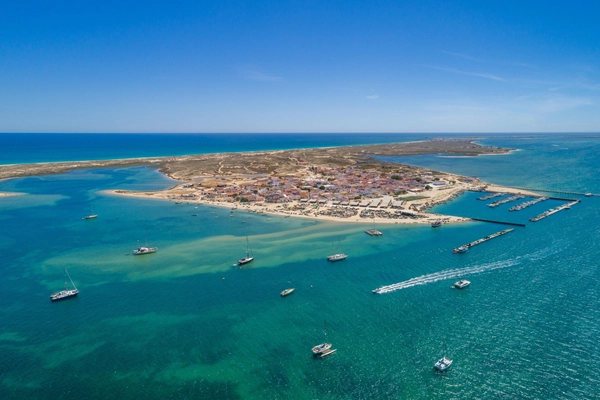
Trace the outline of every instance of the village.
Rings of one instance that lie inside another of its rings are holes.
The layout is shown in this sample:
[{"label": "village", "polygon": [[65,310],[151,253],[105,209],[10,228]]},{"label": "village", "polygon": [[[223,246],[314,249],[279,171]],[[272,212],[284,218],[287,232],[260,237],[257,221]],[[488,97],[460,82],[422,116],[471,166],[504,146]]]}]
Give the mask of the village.
[{"label": "village", "polygon": [[291,176],[274,176],[259,174],[249,177],[215,177],[202,179],[198,182],[184,183],[164,192],[159,196],[177,202],[194,202],[248,209],[255,212],[340,220],[361,220],[394,222],[428,223],[438,219],[444,222],[458,222],[464,218],[440,216],[424,212],[433,206],[450,200],[466,190],[482,185],[477,178],[453,175],[411,167],[406,167],[384,172],[380,168],[364,167],[360,165],[346,166],[319,166],[297,161],[304,173]]}]

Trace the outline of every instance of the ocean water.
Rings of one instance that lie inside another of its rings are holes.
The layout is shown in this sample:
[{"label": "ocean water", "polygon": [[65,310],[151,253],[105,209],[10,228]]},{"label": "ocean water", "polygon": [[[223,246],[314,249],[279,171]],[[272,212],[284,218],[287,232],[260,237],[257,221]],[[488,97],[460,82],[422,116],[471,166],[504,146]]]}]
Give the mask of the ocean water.
[{"label": "ocean water", "polygon": [[437,135],[393,134],[288,134],[72,134],[50,133],[0,133],[0,165],[46,162],[121,159],[143,157],[173,156],[227,152],[278,150],[400,142],[413,141],[440,136],[457,137],[456,134]]},{"label": "ocean water", "polygon": [[[152,190],[169,187],[174,183],[152,169],[140,167],[78,171],[60,175],[0,181],[0,191],[22,192],[28,195],[0,198],[0,291],[0,398],[5,399],[134,399],[243,399],[566,398],[596,398],[600,373],[595,365],[600,354],[599,267],[599,197],[576,196],[582,203],[533,224],[527,219],[563,202],[552,199],[518,212],[507,212],[512,202],[491,210],[471,192],[433,210],[437,212],[526,223],[509,234],[475,247],[463,254],[452,254],[452,248],[506,228],[502,225],[474,222],[440,227],[338,223],[257,215],[229,209],[113,196],[103,192],[108,189]],[[477,177],[496,184],[599,193],[600,138],[594,137],[484,138],[483,143],[520,149],[508,155],[450,159],[442,155],[397,158],[393,161]],[[65,266],[80,290],[79,297],[52,304],[48,295],[63,288]],[[323,328],[337,353],[324,359],[313,359],[310,348],[323,341]],[[246,235],[257,260],[244,269],[231,266],[245,253]],[[444,353],[455,361],[446,373],[435,373],[433,365]],[[407,281],[403,289],[380,296],[370,292],[376,287]],[[130,250],[144,243],[160,248],[156,254],[134,257]],[[328,263],[324,258],[337,251],[350,255],[344,262]],[[460,291],[449,288],[458,278],[470,279],[471,287]],[[363,231],[375,227],[385,235],[371,238]],[[297,291],[282,299],[279,292],[290,286]],[[80,219],[92,211],[100,216],[94,220]]]}]

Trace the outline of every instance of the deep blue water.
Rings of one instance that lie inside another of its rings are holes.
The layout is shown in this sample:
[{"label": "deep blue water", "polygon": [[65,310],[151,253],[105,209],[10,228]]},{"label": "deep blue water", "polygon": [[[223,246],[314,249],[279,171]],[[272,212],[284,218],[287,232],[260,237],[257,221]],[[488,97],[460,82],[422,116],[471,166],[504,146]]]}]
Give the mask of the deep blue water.
[{"label": "deep blue water", "polygon": [[[78,171],[59,175],[0,181],[0,190],[28,194],[0,199],[0,292],[0,399],[84,399],[175,398],[224,399],[525,398],[595,398],[600,377],[595,361],[600,355],[599,267],[600,247],[598,197],[583,197],[580,204],[533,224],[527,219],[561,202],[549,201],[509,214],[510,203],[491,210],[471,192],[433,211],[466,216],[480,216],[526,223],[526,227],[455,256],[451,248],[500,230],[503,226],[473,222],[434,229],[427,226],[377,225],[384,235],[375,239],[364,234],[365,226],[262,216],[221,208],[110,196],[103,189],[155,190],[174,183],[148,167]],[[491,183],[599,193],[597,173],[600,162],[600,142],[597,138],[551,137],[483,139],[484,143],[521,149],[509,155],[463,158],[436,156],[402,157],[394,161],[478,177]],[[49,294],[63,287],[63,267],[67,268],[81,292],[78,298],[51,304]],[[310,347],[323,341],[323,326],[338,353],[322,360],[312,358]],[[244,270],[231,266],[244,252],[247,235],[257,260]],[[383,296],[370,293],[374,287],[412,280],[417,284]],[[448,373],[434,373],[433,363],[445,353],[455,361]],[[145,242],[160,249],[153,255],[133,257],[130,250]],[[340,250],[350,255],[346,262],[328,263],[324,257]],[[460,276],[472,281],[471,287],[460,292],[449,288]],[[297,290],[284,299],[278,293],[288,286]],[[95,220],[81,220],[91,209],[100,216]]]},{"label": "deep blue water", "polygon": [[410,141],[440,136],[441,135],[388,134],[218,134],[81,134],[35,133],[18,134],[0,133],[0,165],[7,164],[67,161],[98,160],[214,153],[323,147]]}]

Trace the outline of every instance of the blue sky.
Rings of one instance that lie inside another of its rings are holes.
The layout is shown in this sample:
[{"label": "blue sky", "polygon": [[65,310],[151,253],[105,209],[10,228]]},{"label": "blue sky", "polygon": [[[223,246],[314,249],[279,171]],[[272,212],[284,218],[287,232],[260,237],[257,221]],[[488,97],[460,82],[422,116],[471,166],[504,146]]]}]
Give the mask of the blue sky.
[{"label": "blue sky", "polygon": [[0,10],[0,132],[566,132],[600,132],[600,1],[276,1],[22,1],[5,2]]}]

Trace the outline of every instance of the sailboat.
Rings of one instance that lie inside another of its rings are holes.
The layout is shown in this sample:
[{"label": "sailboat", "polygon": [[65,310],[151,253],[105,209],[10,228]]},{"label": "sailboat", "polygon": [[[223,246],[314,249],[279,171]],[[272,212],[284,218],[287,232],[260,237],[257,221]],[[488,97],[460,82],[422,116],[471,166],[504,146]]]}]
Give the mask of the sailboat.
[{"label": "sailboat", "polygon": [[246,240],[247,244],[246,249],[246,256],[238,260],[238,265],[240,266],[252,262],[254,259],[252,252],[249,246],[248,238],[246,235]]},{"label": "sailboat", "polygon": [[98,215],[94,213],[93,208],[91,208],[91,214],[87,215],[81,219],[87,220],[92,219],[94,219],[98,217]]},{"label": "sailboat", "polygon": [[327,333],[325,327],[324,329],[324,342],[320,344],[313,347],[312,350],[314,356],[321,356],[321,357],[329,354],[335,351],[335,350],[331,351],[330,349],[332,345],[331,343],[327,343]]},{"label": "sailboat", "polygon": [[153,253],[157,251],[159,249],[156,247],[148,247],[147,242],[146,236],[145,234],[146,244],[145,246],[137,247],[139,248],[133,250],[133,254],[136,255],[141,255]]},{"label": "sailboat", "polygon": [[66,267],[64,270],[65,274],[69,279],[73,288],[74,289],[68,289],[68,284],[69,283],[65,282],[65,290],[55,293],[54,293],[50,296],[51,300],[52,301],[56,301],[61,300],[72,297],[77,296],[79,292],[78,291],[66,269]]}]

